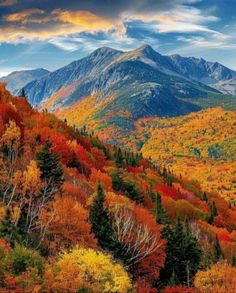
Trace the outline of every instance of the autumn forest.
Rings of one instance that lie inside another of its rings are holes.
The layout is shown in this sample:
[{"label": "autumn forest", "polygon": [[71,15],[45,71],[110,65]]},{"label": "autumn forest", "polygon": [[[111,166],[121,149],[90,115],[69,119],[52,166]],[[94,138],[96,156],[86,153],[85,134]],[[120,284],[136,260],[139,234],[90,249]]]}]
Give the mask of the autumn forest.
[{"label": "autumn forest", "polygon": [[40,112],[32,108],[24,96],[13,96],[6,90],[5,85],[1,83],[0,92],[0,130],[1,134],[0,181],[0,278],[1,292],[160,292],[166,293],[191,292],[234,292],[236,285],[236,206],[213,191],[204,190],[196,179],[186,176],[144,157],[141,152],[132,152],[103,142],[85,127],[81,128],[72,127],[52,114],[45,111]]}]

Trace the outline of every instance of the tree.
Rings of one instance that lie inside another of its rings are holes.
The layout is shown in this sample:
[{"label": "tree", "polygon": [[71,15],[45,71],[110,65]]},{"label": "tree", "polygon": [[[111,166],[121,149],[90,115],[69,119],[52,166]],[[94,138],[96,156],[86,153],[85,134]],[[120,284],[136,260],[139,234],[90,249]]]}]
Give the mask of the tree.
[{"label": "tree", "polygon": [[120,250],[116,252],[119,253],[119,258],[124,260],[127,265],[133,265],[139,262],[152,254],[158,252],[161,256],[164,245],[164,242],[161,238],[160,228],[156,225],[154,217],[144,208],[140,206],[136,206],[132,209],[122,206],[116,206],[112,212],[111,210],[111,215],[114,234],[116,240],[120,245]]},{"label": "tree", "polygon": [[23,98],[27,98],[26,97],[25,89],[23,87],[20,92],[19,96]]},{"label": "tree", "polygon": [[235,292],[236,284],[236,268],[231,266],[226,262],[225,261],[221,261],[216,264],[212,265],[211,268],[205,271],[201,271],[197,272],[195,279],[194,284],[197,290],[197,292],[201,293],[230,292]]},{"label": "tree", "polygon": [[38,153],[37,154],[36,153],[38,166],[41,172],[41,179],[47,182],[47,189],[52,192],[52,189],[58,190],[62,184],[63,182],[63,171],[60,165],[59,164],[59,158],[56,154],[52,153],[50,149],[52,145],[49,140],[46,140],[46,141],[44,145]]},{"label": "tree", "polygon": [[116,165],[118,168],[122,168],[123,167],[124,159],[122,152],[120,148],[116,149],[114,156]]},{"label": "tree", "polygon": [[191,233],[188,226],[187,222],[184,223],[184,225],[180,222],[179,218],[177,218],[172,228],[169,224],[164,230],[163,235],[167,242],[166,250],[167,256],[165,266],[161,273],[161,277],[165,283],[169,283],[171,279],[172,281],[171,285],[177,285],[181,284],[189,286],[191,283],[193,277],[197,271],[200,261],[201,253],[201,249],[199,244],[197,240]]},{"label": "tree", "polygon": [[165,209],[162,204],[162,202],[160,194],[157,193],[155,197],[156,205],[155,212],[156,218],[156,222],[159,224],[167,224],[168,222],[167,214]]},{"label": "tree", "polygon": [[219,241],[218,236],[216,236],[213,246],[213,259],[216,264],[219,260],[224,258],[224,255],[221,248]]},{"label": "tree", "polygon": [[105,206],[105,195],[102,187],[99,181],[97,188],[97,193],[92,206],[91,207],[90,211],[89,218],[91,225],[91,230],[95,235],[98,241],[99,246],[104,249],[113,250],[114,250],[114,235],[111,222],[109,217],[109,213],[106,207]]},{"label": "tree", "polygon": [[215,202],[213,201],[210,207],[210,215],[208,221],[210,224],[213,223],[214,219],[218,214],[217,208]]},{"label": "tree", "polygon": [[121,265],[113,262],[111,256],[95,250],[76,247],[70,252],[63,252],[58,260],[48,267],[44,276],[46,283],[46,291],[55,292],[114,292],[118,293],[131,292],[132,288],[132,283],[127,273]]},{"label": "tree", "polygon": [[10,243],[14,245],[16,241],[19,242],[21,241],[21,238],[18,232],[18,230],[17,228],[12,221],[11,213],[9,208],[6,209],[5,217],[3,221],[1,221],[0,228],[0,238],[3,238]]},{"label": "tree", "polygon": [[96,248],[96,241],[93,233],[91,233],[91,227],[88,221],[89,212],[84,208],[83,208],[81,204],[67,194],[63,196],[59,196],[53,201],[52,205],[52,209],[47,213],[41,215],[41,220],[45,225],[49,224],[45,234],[45,238],[43,242],[43,246],[49,249],[51,256],[63,249],[69,249],[74,246],[78,245],[81,247],[87,247]]}]

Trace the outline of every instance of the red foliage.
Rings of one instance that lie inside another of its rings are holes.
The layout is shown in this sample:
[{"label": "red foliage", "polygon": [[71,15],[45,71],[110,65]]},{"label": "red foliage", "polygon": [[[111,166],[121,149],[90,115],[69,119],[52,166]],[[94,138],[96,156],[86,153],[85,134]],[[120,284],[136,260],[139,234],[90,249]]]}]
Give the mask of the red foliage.
[{"label": "red foliage", "polygon": [[91,149],[91,145],[88,137],[80,136],[77,140],[77,142],[81,145],[88,151],[92,150]]},{"label": "red foliage", "polygon": [[140,277],[137,283],[138,287],[137,288],[137,292],[140,293],[155,293],[158,291],[156,290],[158,289],[154,288],[144,280],[141,278]]},{"label": "red foliage", "polygon": [[21,131],[22,136],[24,132],[24,128],[22,120],[18,113],[15,111],[13,107],[7,104],[0,104],[0,134],[5,130],[6,126],[9,122],[10,120],[14,121]]},{"label": "red foliage", "polygon": [[127,171],[135,174],[139,174],[143,172],[142,171],[139,167],[128,166],[127,169]]},{"label": "red foliage", "polygon": [[156,188],[156,191],[161,193],[162,195],[172,198],[173,200],[177,200],[182,198],[181,194],[176,190],[173,188],[163,184],[162,185],[158,185]]},{"label": "red foliage", "polygon": [[94,161],[93,160],[93,165],[94,165],[96,169],[102,170],[106,162],[106,157],[103,151],[97,148],[98,147],[94,147],[92,148],[91,149],[91,153],[93,157]]},{"label": "red foliage", "polygon": [[68,142],[64,135],[56,134],[54,136],[50,137],[50,141],[52,142],[52,149],[51,147],[52,152],[58,155],[63,163],[67,165],[71,163],[73,159],[73,152],[70,147],[69,148]]},{"label": "red foliage", "polygon": [[161,292],[165,293],[192,293],[194,292],[194,288],[186,287],[187,286],[178,285],[180,286],[172,287],[168,287],[164,289],[165,290]]},{"label": "red foliage", "polygon": [[10,244],[3,239],[0,239],[0,250],[1,248],[6,256],[11,250],[11,248]]}]

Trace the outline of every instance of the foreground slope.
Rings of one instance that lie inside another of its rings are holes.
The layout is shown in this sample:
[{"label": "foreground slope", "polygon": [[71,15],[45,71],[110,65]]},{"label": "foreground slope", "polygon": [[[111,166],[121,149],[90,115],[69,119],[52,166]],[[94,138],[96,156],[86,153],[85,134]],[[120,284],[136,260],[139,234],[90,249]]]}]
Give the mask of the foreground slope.
[{"label": "foreground slope", "polygon": [[[97,292],[160,292],[193,292],[195,286],[198,292],[205,292],[205,283],[214,292],[227,286],[233,287],[235,280],[235,270],[230,264],[235,264],[236,246],[235,225],[236,209],[233,204],[229,205],[215,192],[205,192],[200,187],[198,182],[190,180],[188,176],[182,178],[171,173],[165,168],[160,168],[140,154],[125,151],[102,142],[84,129],[76,130],[47,112],[40,113],[33,109],[24,98],[12,97],[2,84],[0,86],[0,211],[0,284],[1,292],[76,292],[80,291]],[[216,277],[220,284],[214,282],[206,275],[218,270],[219,266],[221,275]],[[223,257],[228,263],[218,263]],[[225,278],[229,273],[232,278]]]}]

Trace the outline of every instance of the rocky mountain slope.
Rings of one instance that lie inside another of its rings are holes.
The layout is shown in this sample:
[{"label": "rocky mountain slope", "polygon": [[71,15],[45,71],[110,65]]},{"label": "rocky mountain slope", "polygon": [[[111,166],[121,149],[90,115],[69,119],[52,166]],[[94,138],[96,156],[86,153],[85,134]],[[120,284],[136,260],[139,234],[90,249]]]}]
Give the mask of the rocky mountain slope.
[{"label": "rocky mountain slope", "polygon": [[48,70],[41,68],[37,69],[29,70],[16,71],[6,76],[0,78],[0,82],[4,82],[7,83],[7,87],[9,91],[13,94],[18,94],[20,90],[24,87],[30,82],[37,79],[41,78],[47,75],[49,72]]}]

